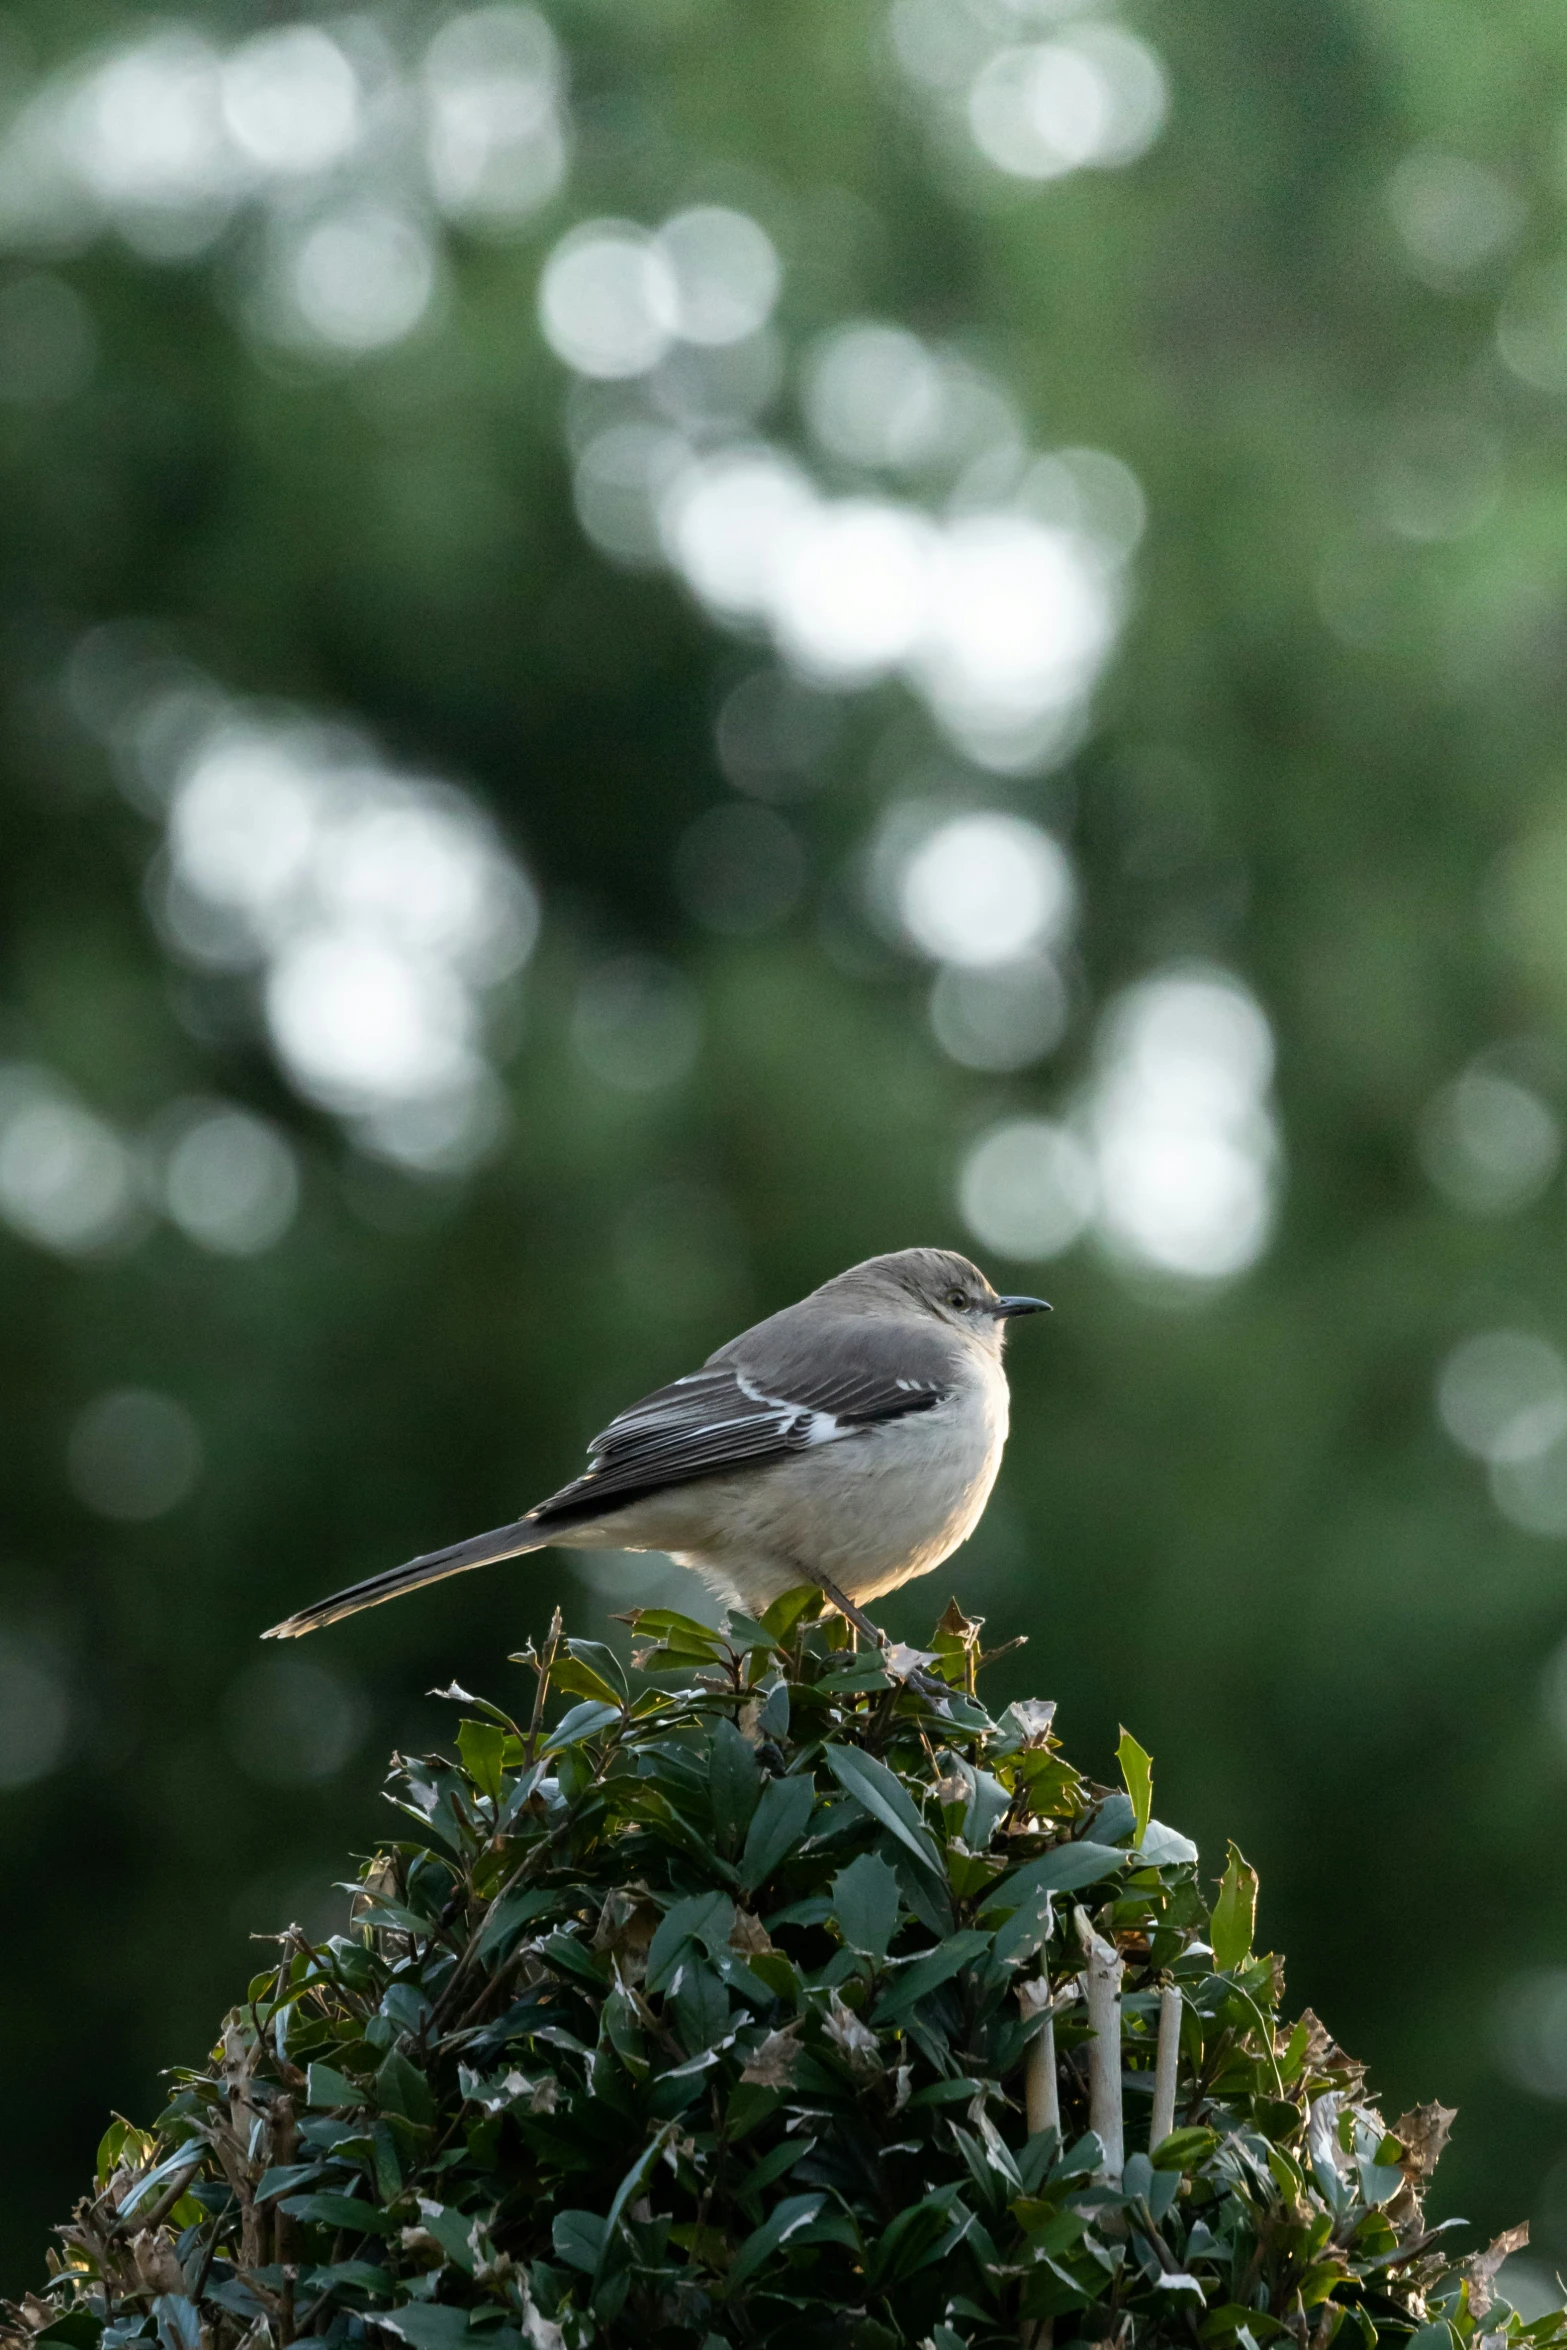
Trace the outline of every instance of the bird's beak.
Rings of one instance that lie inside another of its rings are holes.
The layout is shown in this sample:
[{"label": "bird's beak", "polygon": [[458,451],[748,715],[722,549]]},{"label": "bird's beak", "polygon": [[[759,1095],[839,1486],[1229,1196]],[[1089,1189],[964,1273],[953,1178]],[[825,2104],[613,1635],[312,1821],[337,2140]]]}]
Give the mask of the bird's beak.
[{"label": "bird's beak", "polygon": [[996,1319],[1004,1319],[1053,1310],[1048,1301],[1029,1296],[1004,1296],[998,1298],[991,1310]]}]

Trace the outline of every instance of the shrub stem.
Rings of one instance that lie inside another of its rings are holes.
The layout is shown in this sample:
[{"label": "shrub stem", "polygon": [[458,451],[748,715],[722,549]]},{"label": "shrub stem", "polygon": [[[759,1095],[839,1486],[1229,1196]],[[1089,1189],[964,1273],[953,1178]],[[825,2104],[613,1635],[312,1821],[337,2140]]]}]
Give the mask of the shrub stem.
[{"label": "shrub stem", "polygon": [[1051,1991],[1047,1975],[1024,1981],[1018,1985],[1018,1997],[1025,2020],[1043,2009],[1045,2019],[1027,2048],[1025,2066],[1025,2112],[1027,2132],[1031,2137],[1046,2129],[1060,2130],[1059,2094],[1056,2065]]},{"label": "shrub stem", "polygon": [[1155,2081],[1149,2140],[1150,2153],[1174,2129],[1182,2006],[1182,1994],[1176,1985],[1168,1985],[1161,1991],[1156,2059]]},{"label": "shrub stem", "polygon": [[1119,1994],[1124,1963],[1118,1951],[1095,1931],[1085,1911],[1080,1906],[1074,1910],[1074,1921],[1088,1959],[1083,1978],[1091,2037],[1089,2044],[1090,2125],[1104,2149],[1103,2177],[1112,2185],[1120,2182],[1124,2164],[1120,2015]]}]

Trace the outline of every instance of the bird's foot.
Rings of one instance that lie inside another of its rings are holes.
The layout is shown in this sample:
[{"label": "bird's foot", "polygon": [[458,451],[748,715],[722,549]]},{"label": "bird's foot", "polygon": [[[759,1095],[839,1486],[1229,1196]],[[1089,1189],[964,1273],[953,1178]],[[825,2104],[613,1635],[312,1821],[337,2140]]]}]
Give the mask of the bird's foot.
[{"label": "bird's foot", "polygon": [[920,1664],[898,1674],[906,1685],[928,1701],[937,1710],[944,1713],[950,1712],[950,1700],[954,1693],[952,1687],[941,1677],[926,1670]]}]

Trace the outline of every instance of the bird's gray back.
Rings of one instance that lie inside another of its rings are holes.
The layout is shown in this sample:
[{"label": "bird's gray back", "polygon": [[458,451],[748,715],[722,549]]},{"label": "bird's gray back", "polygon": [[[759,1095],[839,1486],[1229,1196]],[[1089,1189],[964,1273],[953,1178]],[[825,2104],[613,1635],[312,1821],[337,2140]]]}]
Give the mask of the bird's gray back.
[{"label": "bird's gray back", "polygon": [[709,1357],[703,1368],[626,1407],[591,1443],[589,1469],[528,1514],[541,1529],[597,1521],[607,1506],[626,1506],[664,1487],[743,1467],[760,1468],[807,1449],[831,1444],[938,1407],[975,1389],[980,1377],[972,1349],[911,1299],[897,1296],[871,1310],[818,1293],[748,1329]]},{"label": "bird's gray back", "polygon": [[872,1313],[819,1292],[758,1322],[711,1354],[705,1367],[731,1369],[768,1394],[787,1397],[810,1395],[815,1407],[853,1418],[856,1399],[869,1406],[892,1391],[945,1393],[968,1380],[970,1351],[961,1337],[912,1301],[902,1308],[877,1301],[881,1310]]}]

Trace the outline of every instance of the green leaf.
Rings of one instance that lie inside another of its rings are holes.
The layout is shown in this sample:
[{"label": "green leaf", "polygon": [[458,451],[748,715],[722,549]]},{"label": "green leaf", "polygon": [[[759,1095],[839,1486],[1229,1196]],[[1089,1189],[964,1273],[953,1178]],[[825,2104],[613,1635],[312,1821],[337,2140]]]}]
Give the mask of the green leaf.
[{"label": "green leaf", "polygon": [[376,2121],[371,2130],[372,2165],[375,2191],[382,2202],[391,2202],[402,2190],[405,2178],[403,2165],[393,2128],[386,2121]]},{"label": "green leaf", "polygon": [[306,2271],[304,2281],[308,2289],[318,2291],[343,2286],[349,2286],[380,2295],[394,2290],[391,2274],[384,2266],[366,2260],[347,2260],[317,2267]]},{"label": "green leaf", "polygon": [[652,1833],[700,1864],[706,1873],[738,1886],[743,1882],[732,1865],[719,1854],[710,1835],[702,1836],[659,1788],[644,1785],[635,1796],[635,1808]]},{"label": "green leaf", "polygon": [[958,1932],[904,1968],[878,2001],[872,2020],[880,2025],[907,2013],[917,2002],[991,1949],[991,1936],[979,1931]]},{"label": "green leaf", "polygon": [[815,2149],[815,2137],[796,2137],[782,2140],[744,2178],[743,2191],[751,2208],[755,2208],[754,2199],[759,2197],[761,2190],[786,2174]]},{"label": "green leaf", "polygon": [[482,1794],[493,1801],[499,1798],[506,1733],[497,1724],[468,1719],[461,1722],[456,1743],[464,1765]]},{"label": "green leaf", "polygon": [[699,1942],[712,1954],[727,1946],[735,1916],[734,1905],[721,1891],[696,1895],[675,1903],[660,1922],[648,1951],[646,1987],[650,1993],[662,1990],[675,1971],[689,1942]]},{"label": "green leaf", "polygon": [[788,1683],[780,1678],[767,1693],[758,1715],[758,1728],[763,1738],[778,1742],[787,1736],[790,1724],[790,1698]]},{"label": "green leaf", "polygon": [[413,2350],[459,2350],[468,2337],[469,2315],[468,2310],[432,2303],[407,2303],[390,2310],[375,2312],[375,2325],[387,2329],[411,2345]]},{"label": "green leaf", "polygon": [[432,1933],[433,1919],[382,1895],[363,1896],[355,1914],[357,1922],[362,1926],[388,1928],[424,1939]]},{"label": "green leaf", "polygon": [[1151,2153],[1154,2169],[1188,2171],[1196,2167],[1219,2143],[1218,2133],[1207,2127],[1191,2126],[1176,2129],[1166,2136]]},{"label": "green leaf", "polygon": [[668,2129],[660,2132],[643,2148],[621,2180],[604,2223],[604,2231],[597,2268],[601,2271],[615,2232],[628,2206],[640,2190],[650,2170],[667,2142]]},{"label": "green leaf", "polygon": [[327,2109],[352,2109],[364,2106],[368,2101],[368,2092],[331,2067],[324,2064],[313,2063],[308,2067],[306,2101],[309,2106]]},{"label": "green leaf", "polygon": [[1194,1842],[1156,1819],[1149,1819],[1139,1840],[1136,1856],[1139,1863],[1146,1866],[1166,1867],[1194,1864],[1199,1859],[1198,1848]]},{"label": "green leaf", "polygon": [[398,2113],[414,2123],[429,2124],[435,2119],[435,2101],[428,2082],[413,2064],[398,2050],[392,2049],[375,2075],[376,2106],[382,2113]]},{"label": "green leaf", "polygon": [[729,2270],[730,2287],[742,2283],[756,2272],[794,2233],[814,2220],[826,2201],[825,2195],[818,2193],[786,2197],[761,2225],[748,2236],[741,2245]]},{"label": "green leaf", "polygon": [[952,2103],[972,2103],[976,2096],[984,2094],[984,2083],[966,2075],[932,2081],[914,2094],[909,2102],[909,2111]]},{"label": "green leaf", "polygon": [[359,2233],[372,2233],[389,2237],[398,2233],[398,2223],[386,2212],[365,2200],[336,2193],[308,2193],[285,2198],[278,2207],[283,2213],[308,2223]]},{"label": "green leaf", "polygon": [[1029,1888],[1024,1899],[995,1934],[992,1954],[999,1965],[1014,1966],[1036,1956],[1046,1945],[1053,1926],[1053,1896],[1048,1890],[1034,1886]]},{"label": "green leaf", "polygon": [[597,1678],[605,1691],[607,1700],[624,1703],[629,1694],[629,1686],[624,1668],[613,1650],[603,1642],[573,1638],[565,1642],[567,1658],[557,1658],[554,1673],[557,1678],[563,1667],[572,1666]]},{"label": "green leaf", "polygon": [[153,2301],[152,2312],[157,2324],[159,2341],[164,2350],[202,2350],[202,2331],[197,2310],[192,2302],[182,2294],[160,2294]]},{"label": "green leaf", "polygon": [[596,2273],[608,2232],[605,2220],[601,2215],[584,2210],[568,2209],[556,2214],[552,2227],[552,2243],[557,2256],[569,2266],[591,2276]]},{"label": "green leaf", "polygon": [[95,2163],[95,2180],[100,2187],[105,2185],[119,2166],[129,2143],[133,2158],[139,2147],[142,2159],[148,2159],[152,2150],[152,2140],[146,2139],[120,2116],[115,2116],[99,2142]]},{"label": "green leaf", "polygon": [[801,1775],[769,1780],[764,1786],[747,1833],[739,1865],[739,1879],[746,1892],[753,1892],[766,1882],[803,1837],[816,1802],[815,1786],[809,1776]]},{"label": "green leaf", "polygon": [[535,1943],[537,1954],[548,1963],[588,1984],[595,1992],[607,1988],[609,1969],[607,1960],[595,1952],[574,1932],[559,1928]]},{"label": "green leaf", "polygon": [[1392,2200],[1404,2185],[1404,2174],[1400,2168],[1363,2160],[1357,2166],[1363,2201],[1369,2206],[1379,2206]]},{"label": "green leaf", "polygon": [[617,1704],[594,1701],[588,1701],[571,1708],[545,1739],[541,1751],[545,1753],[555,1753],[579,1743],[622,1719],[622,1708]]},{"label": "green leaf", "polygon": [[1228,1973],[1244,1964],[1253,1947],[1258,1886],[1258,1875],[1246,1862],[1233,1842],[1229,1843],[1227,1863],[1211,1916],[1211,1940],[1216,1970]]},{"label": "green leaf", "polygon": [[984,1618],[968,1619],[953,1596],[931,1635],[932,1648],[940,1662],[943,1675],[956,1687],[967,1686],[972,1664],[978,1661]]},{"label": "green leaf", "polygon": [[546,1889],[517,1889],[492,1904],[476,1946],[475,1957],[482,1963],[499,1954],[517,1930],[536,1917],[558,1908],[558,1894]]},{"label": "green leaf", "polygon": [[1134,1817],[1133,1844],[1139,1846],[1148,1827],[1152,1810],[1152,1758],[1123,1725],[1116,1754],[1125,1788],[1132,1805]]},{"label": "green leaf", "polygon": [[66,2311],[30,2338],[34,2344],[61,2344],[64,2350],[96,2350],[103,2328],[103,2321],[84,2308]]},{"label": "green leaf", "polygon": [[561,1693],[615,1706],[618,1711],[624,1702],[622,1695],[605,1676],[584,1659],[568,1655],[558,1658],[551,1669],[551,1687]]},{"label": "green leaf", "polygon": [[1103,1799],[1088,1823],[1095,1840],[1108,1845],[1120,1845],[1130,1840],[1135,1822],[1131,1799],[1123,1790],[1114,1790]]},{"label": "green leaf", "polygon": [[953,1931],[954,1917],[950,1886],[944,1881],[938,1882],[923,1864],[915,1862],[898,1840],[885,1832],[877,1847],[879,1856],[893,1865],[898,1876],[905,1906],[935,1937],[942,1937]]},{"label": "green leaf", "polygon": [[139,2178],[119,2203],[119,2212],[126,2217],[144,2204],[157,2200],[155,2190],[162,2188],[180,2172],[198,2165],[205,2158],[206,2148],[204,2142],[198,2139],[187,2142]]},{"label": "green leaf", "polygon": [[470,2217],[450,2208],[433,2209],[427,2199],[422,2208],[421,2224],[439,2245],[453,2264],[470,2276],[475,2272],[476,2256],[471,2237],[474,2222]]},{"label": "green leaf", "polygon": [[832,1881],[833,1912],[849,1948],[876,1961],[885,1957],[902,1911],[901,1891],[895,1872],[875,1854],[862,1854]]},{"label": "green leaf", "polygon": [[734,1608],[728,1611],[724,1630],[729,1645],[736,1653],[749,1654],[759,1649],[771,1651],[779,1644],[765,1624]]},{"label": "green leaf", "polygon": [[823,1675],[815,1685],[817,1691],[834,1697],[884,1690],[894,1685],[885,1665],[873,1658],[860,1657],[853,1660],[843,1668]]},{"label": "green leaf", "polygon": [[996,1829],[1011,1807],[1011,1791],[987,1771],[976,1768],[972,1770],[973,1789],[966,1806],[962,1826],[962,1837],[972,1853],[982,1854],[989,1845]]},{"label": "green leaf", "polygon": [[626,1618],[638,1639],[651,1635],[659,1647],[674,1658],[706,1662],[720,1662],[726,1644],[714,1628],[674,1611],[663,1609],[638,1609],[629,1612]]},{"label": "green leaf", "polygon": [[702,1962],[688,1946],[672,2004],[677,2034],[688,2057],[696,2057],[723,2037],[731,2019],[730,1999],[724,1984],[712,1967]]},{"label": "green leaf", "polygon": [[961,2190],[955,2181],[896,2214],[871,2252],[866,2279],[871,2291],[884,2291],[908,2278],[941,2254],[950,2227],[952,2207]]},{"label": "green leaf", "polygon": [[1065,1843],[995,1884],[986,1895],[977,1914],[983,1917],[1003,1908],[1020,1908],[1036,1893],[1077,1891],[1098,1883],[1129,1866],[1130,1856],[1120,1849],[1087,1841]]},{"label": "green leaf", "polygon": [[823,1750],[823,1759],[846,1794],[901,1842],[916,1861],[946,1885],[945,1870],[940,1853],[908,1791],[886,1765],[860,1750],[828,1743]]},{"label": "green leaf", "polygon": [[1097,2285],[1086,2285],[1058,2260],[1046,2257],[1026,2273],[1021,2290],[1020,2305],[1026,2316],[1038,2319],[1064,2315],[1088,2308],[1097,2296]]},{"label": "green leaf", "polygon": [[782,1640],[814,1602],[819,1601],[822,1595],[819,1586],[807,1583],[792,1588],[780,1596],[765,1612],[761,1620],[764,1627],[776,1639]]},{"label": "green leaf", "polygon": [[268,2167],[254,2189],[254,2200],[259,2205],[280,2196],[301,2191],[308,2185],[329,2174],[329,2166],[319,2161]]},{"label": "green leaf", "polygon": [[709,1764],[709,1784],[715,1836],[721,1851],[731,1859],[739,1851],[758,1804],[760,1789],[760,1771],[754,1751],[737,1727],[727,1717],[719,1719],[713,1730]]}]

